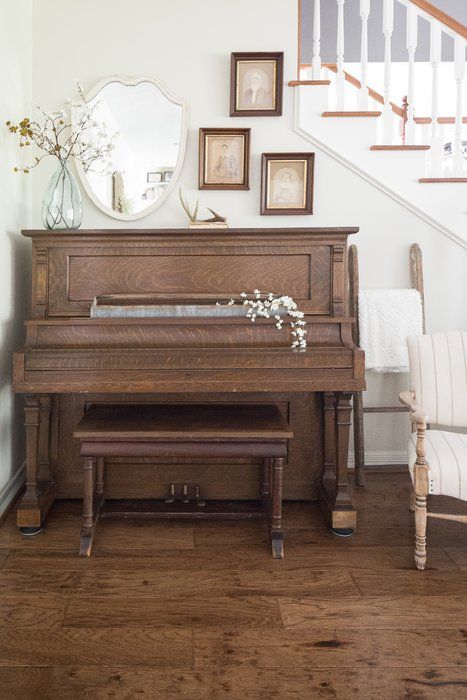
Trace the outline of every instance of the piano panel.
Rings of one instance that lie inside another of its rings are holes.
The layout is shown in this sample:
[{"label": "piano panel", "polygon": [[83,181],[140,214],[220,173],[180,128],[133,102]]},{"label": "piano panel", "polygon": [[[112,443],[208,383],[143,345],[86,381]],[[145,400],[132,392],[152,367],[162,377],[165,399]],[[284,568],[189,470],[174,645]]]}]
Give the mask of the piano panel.
[{"label": "piano panel", "polygon": [[185,254],[182,248],[167,256],[167,250],[142,249],[138,246],[132,249],[113,247],[111,255],[106,248],[81,249],[56,246],[48,252],[49,278],[47,312],[48,317],[67,316],[89,316],[89,308],[95,296],[104,294],[147,293],[209,293],[223,295],[227,293],[238,294],[243,291],[252,292],[255,288],[292,296],[296,301],[309,300],[307,312],[322,315],[332,313],[332,247],[321,245],[310,246],[297,252],[295,248],[278,247],[274,254],[234,247],[226,254],[204,247],[196,249],[196,254]]}]

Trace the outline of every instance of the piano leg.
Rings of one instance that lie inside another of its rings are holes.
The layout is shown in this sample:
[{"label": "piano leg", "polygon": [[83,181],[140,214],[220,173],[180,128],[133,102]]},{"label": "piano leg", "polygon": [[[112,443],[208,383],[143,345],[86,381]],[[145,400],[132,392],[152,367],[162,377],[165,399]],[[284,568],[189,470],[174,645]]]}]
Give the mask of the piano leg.
[{"label": "piano leg", "polygon": [[283,490],[282,486],[283,466],[284,458],[273,458],[272,501],[271,536],[272,555],[274,559],[281,559],[284,557],[283,544],[282,519],[282,494]]},{"label": "piano leg", "polygon": [[324,465],[320,487],[320,503],[333,532],[340,536],[351,536],[356,526],[356,512],[352,504],[348,491],[348,455],[352,394],[345,392],[335,392],[324,394]]},{"label": "piano leg", "polygon": [[54,485],[50,473],[49,433],[51,401],[50,396],[27,395],[26,399],[25,414],[26,440],[26,462],[27,468],[26,491],[17,509],[17,524],[22,534],[30,536],[41,532],[46,515],[54,499]]},{"label": "piano leg", "polygon": [[104,462],[103,458],[97,458],[97,468],[96,493],[93,495],[94,483],[94,459],[86,456],[83,460],[83,510],[80,540],[79,556],[90,556],[96,527],[99,516],[103,503],[104,498],[103,489],[103,474]]}]

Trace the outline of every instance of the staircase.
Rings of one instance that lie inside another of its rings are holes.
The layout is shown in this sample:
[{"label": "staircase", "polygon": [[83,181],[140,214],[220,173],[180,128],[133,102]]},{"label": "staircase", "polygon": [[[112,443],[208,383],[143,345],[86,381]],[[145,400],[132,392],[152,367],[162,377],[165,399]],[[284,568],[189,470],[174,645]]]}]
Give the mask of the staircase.
[{"label": "staircase", "polygon": [[[464,84],[466,59],[467,27],[452,19],[424,0],[360,0],[361,52],[359,63],[344,63],[345,27],[344,0],[313,0],[313,56],[311,64],[299,63],[299,78],[289,83],[295,90],[295,130],[306,139],[409,209],[463,247],[467,249],[467,118],[463,116],[463,102],[467,103]],[[320,54],[321,22],[321,2],[337,2],[336,63],[322,63]],[[382,5],[382,39],[384,43],[384,63],[371,65],[368,61],[368,21],[371,11],[377,4]],[[403,64],[391,62],[391,40],[394,29],[394,8],[396,3],[404,9],[405,16],[407,61]],[[425,22],[429,27],[429,64],[415,62],[419,28],[427,35]],[[429,105],[429,116],[417,112],[417,97]],[[392,95],[405,95],[398,105]],[[370,74],[373,82],[382,82],[369,86]],[[444,112],[448,106],[452,114]]]}]

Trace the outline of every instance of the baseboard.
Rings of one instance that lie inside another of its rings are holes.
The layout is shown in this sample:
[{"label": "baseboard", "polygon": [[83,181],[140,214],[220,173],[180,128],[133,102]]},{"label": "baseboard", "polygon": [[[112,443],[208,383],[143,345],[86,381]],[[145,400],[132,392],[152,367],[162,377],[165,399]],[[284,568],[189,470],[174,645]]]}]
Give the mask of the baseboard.
[{"label": "baseboard", "polygon": [[[407,465],[407,451],[367,451],[365,454],[365,464],[377,467],[388,465],[400,465],[402,466]],[[354,454],[350,452],[348,463],[350,469],[354,469],[355,465]]]},{"label": "baseboard", "polygon": [[2,521],[17,498],[24,486],[26,478],[26,463],[24,462],[19,469],[5,485],[0,492],[0,522]]}]

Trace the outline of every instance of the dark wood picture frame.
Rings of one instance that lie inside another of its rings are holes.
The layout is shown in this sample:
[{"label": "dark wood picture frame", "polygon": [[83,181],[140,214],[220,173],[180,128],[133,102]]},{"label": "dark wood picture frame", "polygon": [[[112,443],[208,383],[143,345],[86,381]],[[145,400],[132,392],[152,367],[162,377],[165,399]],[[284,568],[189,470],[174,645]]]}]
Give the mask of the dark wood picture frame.
[{"label": "dark wood picture frame", "polygon": [[[222,190],[249,190],[249,169],[250,147],[250,128],[199,128],[199,189]],[[243,173],[242,182],[236,183],[208,182],[206,177],[207,155],[207,150],[206,139],[210,136],[224,136],[228,137],[237,136],[243,137]]]},{"label": "dark wood picture frame", "polygon": [[[299,153],[296,152],[292,153],[262,153],[261,181],[261,215],[287,215],[291,214],[304,215],[309,215],[313,214],[313,194],[314,172],[314,158],[315,154],[312,152],[305,152]],[[269,163],[275,161],[306,161],[306,182],[304,182],[305,203],[304,207],[271,207],[269,204]]]},{"label": "dark wood picture frame", "polygon": [[[230,96],[230,117],[243,116],[253,117],[268,116],[282,116],[283,88],[283,52],[237,52],[231,54],[231,73]],[[239,104],[238,95],[238,66],[242,62],[275,62],[274,91],[274,104],[272,108],[256,109],[241,108]]]}]

